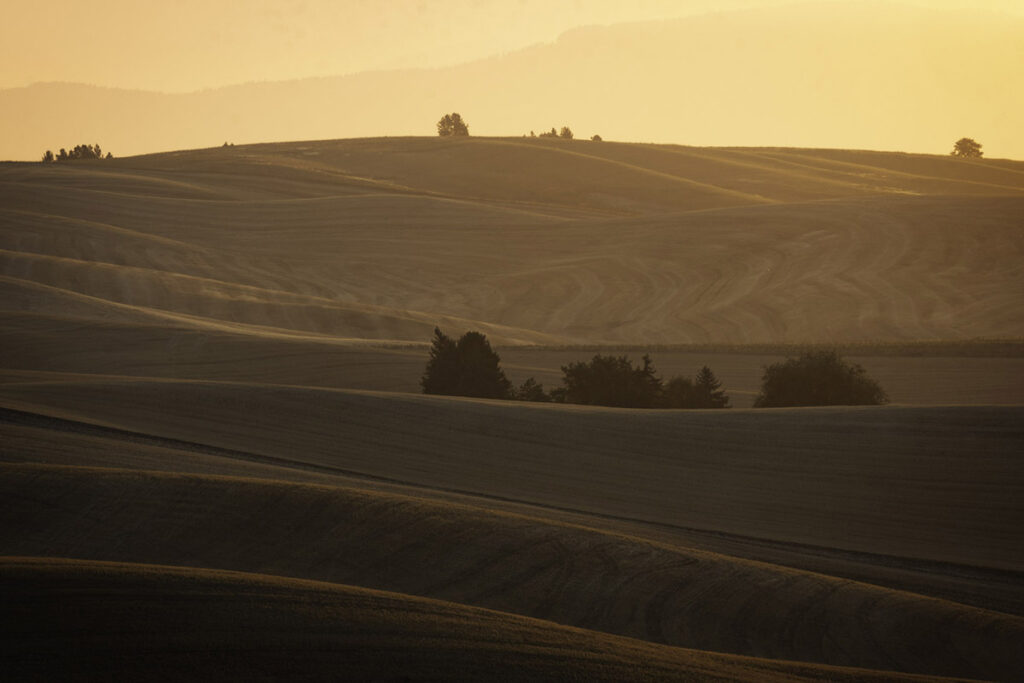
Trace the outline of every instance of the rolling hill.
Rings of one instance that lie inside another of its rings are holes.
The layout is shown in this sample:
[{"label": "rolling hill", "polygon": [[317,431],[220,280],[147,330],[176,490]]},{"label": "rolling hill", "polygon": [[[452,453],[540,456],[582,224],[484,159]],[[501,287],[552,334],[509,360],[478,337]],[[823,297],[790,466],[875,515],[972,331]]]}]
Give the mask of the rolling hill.
[{"label": "rolling hill", "polygon": [[[0,164],[0,586],[8,616],[5,659],[20,678],[122,678],[331,676],[341,669],[374,678],[657,680],[884,680],[931,676],[1011,680],[1024,666],[1018,645],[1024,635],[1022,340],[1024,336],[1024,163],[840,150],[717,148],[476,137],[465,139],[384,138],[238,146],[72,164]],[[434,326],[455,334],[477,328],[495,342],[511,379],[558,383],[561,365],[599,352],[652,353],[661,373],[686,374],[713,365],[738,410],[649,411],[422,396],[417,386]],[[841,344],[890,391],[892,406],[750,410],[762,367],[804,343]]]}]

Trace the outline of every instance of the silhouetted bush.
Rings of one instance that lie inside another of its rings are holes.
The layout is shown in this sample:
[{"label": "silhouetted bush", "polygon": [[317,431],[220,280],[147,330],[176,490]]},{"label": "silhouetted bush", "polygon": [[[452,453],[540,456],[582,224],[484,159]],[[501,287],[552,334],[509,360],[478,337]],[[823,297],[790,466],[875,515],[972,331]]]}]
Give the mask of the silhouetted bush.
[{"label": "silhouetted bush", "polygon": [[571,130],[568,126],[563,126],[558,136],[564,139],[573,139],[573,134]]},{"label": "silhouetted bush", "polygon": [[445,114],[437,123],[438,136],[469,136],[469,131],[468,126],[458,113]]},{"label": "silhouetted bush", "polygon": [[500,357],[495,353],[484,335],[474,331],[467,332],[456,342],[435,328],[429,359],[421,383],[423,393],[487,398],[513,398],[513,387],[500,368]]},{"label": "silhouetted bush", "polygon": [[888,402],[887,395],[877,382],[868,377],[861,365],[844,361],[835,350],[804,351],[797,357],[765,367],[761,390],[754,403],[755,407],[823,406],[831,405],[878,405]]},{"label": "silhouetted bush", "polygon": [[598,142],[604,141],[603,140],[601,136],[597,134],[596,134],[591,137],[592,142],[593,141]]},{"label": "silhouetted bush", "polygon": [[514,398],[521,401],[542,402],[552,402],[552,397],[544,391],[543,385],[539,383],[531,376],[515,391]]},{"label": "silhouetted bush", "polygon": [[984,155],[981,149],[983,145],[970,138],[963,137],[954,144],[954,148],[950,154],[954,156],[969,158],[980,158]]},{"label": "silhouetted bush", "polygon": [[539,137],[545,138],[543,137],[558,138],[558,132],[553,126],[550,131],[540,134]]}]

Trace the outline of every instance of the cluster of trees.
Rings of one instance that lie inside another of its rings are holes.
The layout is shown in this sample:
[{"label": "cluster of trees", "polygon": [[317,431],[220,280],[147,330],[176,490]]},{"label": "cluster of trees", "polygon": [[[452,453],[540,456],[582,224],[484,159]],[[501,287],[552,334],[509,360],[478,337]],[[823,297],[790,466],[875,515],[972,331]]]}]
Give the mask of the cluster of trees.
[{"label": "cluster of trees", "polygon": [[114,157],[109,152],[104,156],[99,144],[93,145],[84,144],[75,146],[70,152],[62,147],[56,155],[50,150],[46,150],[42,158],[42,162],[48,163],[87,159],[110,159]]},{"label": "cluster of trees", "polygon": [[459,113],[454,113],[444,115],[437,123],[438,136],[469,136],[469,131],[468,126]]},{"label": "cluster of trees", "polygon": [[728,408],[730,402],[710,367],[703,366],[693,379],[680,376],[674,377],[666,382],[656,375],[651,357],[644,354],[641,365],[635,366],[626,356],[596,355],[588,362],[577,362],[562,367],[564,385],[551,391],[553,399],[569,403],[621,407],[645,408],[708,409]]},{"label": "cluster of trees", "polygon": [[[532,376],[516,389],[500,369],[500,359],[483,334],[473,331],[466,333],[456,341],[435,328],[429,359],[421,383],[424,394],[433,394],[635,408],[706,409],[729,408],[730,400],[712,370],[704,365],[692,379],[678,376],[665,381],[656,375],[650,355],[644,355],[640,365],[634,365],[626,356],[596,355],[589,361],[574,362],[562,367],[562,386],[547,392]],[[765,368],[760,392],[754,403],[755,407],[821,406],[830,405],[877,405],[887,403],[889,399],[877,382],[868,377],[861,365],[844,361],[835,350],[808,350]]]},{"label": "cluster of trees", "polygon": [[949,153],[954,156],[969,158],[980,158],[984,155],[981,149],[982,145],[971,138],[963,137],[954,144],[954,149]]},{"label": "cluster of trees", "polygon": [[538,135],[532,130],[530,132],[530,137],[554,138],[573,139],[574,135],[571,129],[567,126],[563,126],[559,132],[554,126],[547,132],[543,132]]},{"label": "cluster of trees", "polygon": [[645,354],[642,365],[635,367],[627,357],[595,355],[590,361],[573,363],[562,367],[562,385],[549,393],[532,377],[515,389],[500,368],[500,358],[482,333],[469,331],[456,341],[435,328],[429,358],[421,383],[423,393],[462,396],[639,408],[728,408],[729,400],[713,372],[705,365],[694,378],[674,377],[666,383],[656,375],[651,358]]}]

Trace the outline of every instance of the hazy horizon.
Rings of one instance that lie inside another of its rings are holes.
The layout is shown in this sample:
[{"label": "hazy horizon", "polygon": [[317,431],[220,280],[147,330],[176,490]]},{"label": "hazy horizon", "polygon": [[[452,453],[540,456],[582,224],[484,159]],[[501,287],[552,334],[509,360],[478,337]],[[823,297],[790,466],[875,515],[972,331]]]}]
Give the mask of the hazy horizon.
[{"label": "hazy horizon", "polygon": [[[243,17],[221,3],[187,3],[174,9],[126,7],[120,0],[106,0],[107,12],[90,13],[66,4],[45,42],[12,28],[45,22],[34,8],[21,8],[0,34],[12,57],[0,64],[0,123],[20,134],[0,143],[0,159],[37,160],[44,150],[97,142],[117,156],[244,143],[434,134],[433,123],[447,110],[463,113],[474,136],[517,136],[569,124],[578,136],[700,146],[796,147],[946,153],[961,136],[977,138],[989,158],[1024,158],[1024,141],[1016,124],[1024,107],[1024,97],[1005,84],[1024,80],[1024,8],[1007,1],[799,2],[752,0],[674,2],[646,0],[626,9],[614,3],[462,3],[446,15],[423,3],[371,3],[341,8],[315,1],[280,6],[258,3]],[[121,17],[125,30],[98,27],[109,16]]]},{"label": "hazy horizon", "polygon": [[[24,87],[37,83],[78,83],[108,88],[179,94],[250,83],[348,75],[369,71],[452,66],[555,41],[568,31],[583,27],[666,20],[758,8],[786,6],[864,6],[879,10],[910,6],[942,10],[1004,12],[1024,18],[1024,6],[1014,0],[737,0],[637,0],[628,6],[603,0],[584,3],[522,0],[514,4],[491,0],[446,3],[445,10],[409,0],[394,2],[333,3],[317,0],[248,3],[243,15],[233,3],[185,1],[170,7],[121,0],[102,0],[86,5],[68,0],[59,0],[44,5],[30,4],[9,8],[10,18],[0,30],[0,40],[9,50],[0,66],[0,89]],[[52,41],[41,41],[31,26],[46,26]],[[119,31],[112,31],[111,17],[120,18]],[[93,44],[82,45],[81,35],[92,36]]]}]

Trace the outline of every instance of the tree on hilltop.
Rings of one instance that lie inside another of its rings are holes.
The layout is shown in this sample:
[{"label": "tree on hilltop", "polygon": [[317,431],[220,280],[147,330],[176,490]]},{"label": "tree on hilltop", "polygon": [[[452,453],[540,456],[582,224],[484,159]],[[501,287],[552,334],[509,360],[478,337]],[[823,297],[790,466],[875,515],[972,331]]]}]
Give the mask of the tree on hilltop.
[{"label": "tree on hilltop", "polygon": [[437,125],[438,135],[443,137],[446,136],[469,136],[468,126],[458,113],[451,114],[446,114],[438,121]]},{"label": "tree on hilltop", "polygon": [[984,155],[981,149],[982,145],[971,138],[963,137],[954,144],[954,149],[949,153],[953,156],[967,158],[980,158]]},{"label": "tree on hilltop", "polygon": [[564,139],[573,139],[573,134],[571,130],[568,126],[563,126],[558,136]]}]

